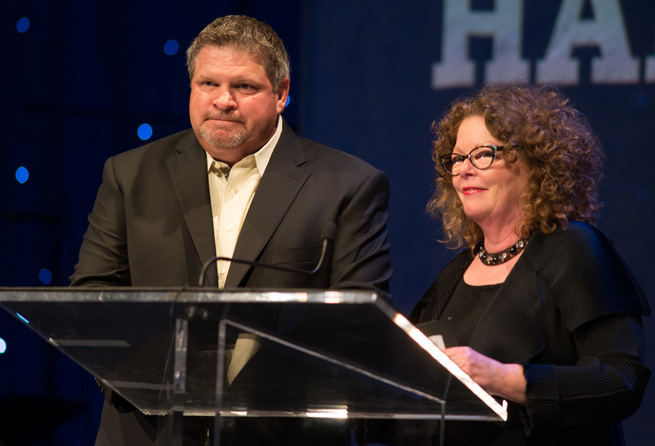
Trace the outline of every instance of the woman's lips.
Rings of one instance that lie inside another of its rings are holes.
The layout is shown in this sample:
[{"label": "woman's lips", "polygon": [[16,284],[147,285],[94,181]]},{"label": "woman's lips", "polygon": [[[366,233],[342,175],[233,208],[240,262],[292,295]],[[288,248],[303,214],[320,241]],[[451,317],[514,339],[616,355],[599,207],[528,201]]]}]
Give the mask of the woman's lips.
[{"label": "woman's lips", "polygon": [[462,188],[462,193],[465,195],[472,195],[485,190],[486,189],[475,187],[466,187]]}]

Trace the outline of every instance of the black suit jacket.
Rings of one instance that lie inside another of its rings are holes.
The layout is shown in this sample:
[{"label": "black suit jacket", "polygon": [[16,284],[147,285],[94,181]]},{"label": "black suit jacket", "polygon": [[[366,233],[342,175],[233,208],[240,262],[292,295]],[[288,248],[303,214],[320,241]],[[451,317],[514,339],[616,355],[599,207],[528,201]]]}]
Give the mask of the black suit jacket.
[{"label": "black suit jacket", "polygon": [[[320,257],[325,223],[333,222],[337,229],[326,265],[316,275],[306,275],[232,263],[226,281],[226,288],[307,289],[367,289],[390,298],[389,281],[392,274],[387,233],[389,186],[386,175],[357,158],[297,136],[286,124],[258,187],[240,232],[233,258],[312,270]],[[139,286],[174,287],[197,283],[203,264],[215,256],[215,249],[205,152],[190,129],[110,158],[105,164],[103,178],[71,281],[72,286]],[[142,415],[108,390],[97,445],[137,445],[156,444],[162,424],[150,417]],[[217,286],[217,268],[208,268],[206,285]]]},{"label": "black suit jacket", "polygon": [[[389,185],[385,174],[357,158],[297,136],[286,124],[259,185],[241,230],[233,257],[252,261],[303,268],[311,270],[320,256],[323,229],[326,222],[334,222],[337,228],[328,267],[313,277],[232,263],[227,277],[226,288],[247,287],[267,288],[370,289],[389,297],[389,280],[392,274],[387,233]],[[111,158],[105,164],[103,178],[71,281],[73,286],[177,286],[197,283],[203,263],[215,256],[215,250],[205,152],[190,129]],[[217,286],[217,277],[215,268],[209,268],[206,284]]]},{"label": "black suit jacket", "polygon": [[[510,423],[488,434],[492,438],[503,429],[514,431],[517,439],[523,430],[528,436],[521,441],[496,444],[621,444],[620,420],[630,415],[638,408],[651,372],[642,362],[644,340],[640,316],[649,314],[650,310],[644,293],[607,238],[599,231],[584,223],[572,222],[567,230],[559,228],[550,236],[537,232],[532,236],[527,247],[474,329],[470,346],[481,353],[505,363],[523,363],[528,384],[526,408],[510,404]],[[459,254],[442,272],[413,310],[410,319],[416,323],[438,319],[473,258],[469,250]],[[483,435],[484,423],[476,429],[452,423],[445,431],[460,434],[472,444],[488,444],[482,439],[471,435]]]}]

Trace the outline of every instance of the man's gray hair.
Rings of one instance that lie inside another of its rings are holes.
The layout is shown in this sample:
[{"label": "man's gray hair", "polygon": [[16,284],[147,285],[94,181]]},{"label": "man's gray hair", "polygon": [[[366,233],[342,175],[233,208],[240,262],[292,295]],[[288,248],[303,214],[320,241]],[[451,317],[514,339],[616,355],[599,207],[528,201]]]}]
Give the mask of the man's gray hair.
[{"label": "man's gray hair", "polygon": [[260,61],[264,67],[268,78],[276,90],[283,79],[290,76],[290,68],[289,57],[282,41],[275,31],[268,25],[256,19],[242,15],[231,15],[216,19],[201,31],[187,50],[187,65],[190,77],[193,78],[197,56],[202,48],[209,45],[217,47],[229,47],[246,52]]}]

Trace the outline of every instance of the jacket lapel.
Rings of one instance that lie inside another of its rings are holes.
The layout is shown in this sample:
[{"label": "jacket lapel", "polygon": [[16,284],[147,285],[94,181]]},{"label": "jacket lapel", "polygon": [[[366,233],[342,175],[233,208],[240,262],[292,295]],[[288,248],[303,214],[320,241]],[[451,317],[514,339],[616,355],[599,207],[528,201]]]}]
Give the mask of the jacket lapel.
[{"label": "jacket lapel", "polygon": [[[194,244],[201,266],[215,256],[215,249],[211,208],[207,175],[206,153],[198,143],[193,132],[189,131],[188,135],[175,146],[176,153],[166,160],[178,201],[182,210],[186,224]],[[215,268],[208,268],[205,284],[217,286],[217,273]],[[190,277],[191,285],[195,286],[197,277]]]},{"label": "jacket lapel", "polygon": [[[274,150],[268,165],[259,185],[243,224],[234,252],[234,258],[256,261],[310,174],[299,166],[305,163],[306,159],[299,142],[299,138],[295,135],[286,122],[284,122],[283,132]],[[225,288],[232,288],[240,286],[245,275],[251,267],[243,264],[239,264],[232,262],[226,279]]]},{"label": "jacket lapel", "polygon": [[462,279],[463,274],[472,261],[472,257],[465,252],[461,252],[458,256],[453,259],[441,272],[438,277],[426,291],[423,296],[417,303],[410,314],[409,319],[412,323],[417,324],[423,322],[427,322],[439,319],[458,282]]}]

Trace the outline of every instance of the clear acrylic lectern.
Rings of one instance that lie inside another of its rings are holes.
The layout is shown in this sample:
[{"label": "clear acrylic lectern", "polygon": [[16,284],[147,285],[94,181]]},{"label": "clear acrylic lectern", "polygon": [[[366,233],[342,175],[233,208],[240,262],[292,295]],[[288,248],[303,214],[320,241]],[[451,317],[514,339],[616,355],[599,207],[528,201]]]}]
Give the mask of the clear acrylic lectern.
[{"label": "clear acrylic lectern", "polygon": [[502,421],[507,419],[507,402],[496,400],[468,377],[431,341],[385,300],[370,291],[228,291],[187,288],[173,289],[95,288],[0,288],[0,305],[143,413],[172,418],[170,436],[177,437],[186,416],[241,417],[394,418]]}]

